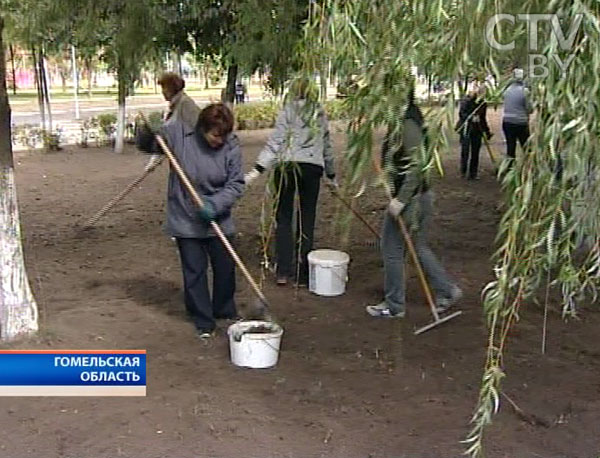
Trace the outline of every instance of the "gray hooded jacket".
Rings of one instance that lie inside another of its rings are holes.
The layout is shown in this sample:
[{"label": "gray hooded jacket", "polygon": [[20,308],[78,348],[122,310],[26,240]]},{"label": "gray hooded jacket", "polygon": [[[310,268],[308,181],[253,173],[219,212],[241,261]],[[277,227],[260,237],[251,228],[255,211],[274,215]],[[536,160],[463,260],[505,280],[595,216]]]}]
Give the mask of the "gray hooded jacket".
[{"label": "gray hooded jacket", "polygon": [[277,162],[297,162],[314,164],[325,168],[326,175],[330,177],[335,175],[334,163],[327,118],[322,108],[318,109],[315,126],[311,125],[305,121],[302,111],[305,106],[305,102],[301,100],[286,103],[278,115],[275,125],[275,130],[259,155],[256,165],[257,170],[262,171],[270,168]]},{"label": "gray hooded jacket", "polygon": [[[239,143],[235,134],[230,134],[221,148],[213,149],[207,144],[202,135],[197,134],[194,128],[190,128],[181,120],[169,120],[161,130],[161,134],[176,157],[192,184],[203,200],[212,204],[217,216],[216,221],[226,235],[233,235],[235,231],[231,210],[235,202],[243,193],[244,184]],[[168,178],[167,217],[165,228],[168,234],[174,237],[189,238],[203,238],[212,237],[216,235],[210,226],[197,215],[197,207],[175,172],[171,170]]]}]

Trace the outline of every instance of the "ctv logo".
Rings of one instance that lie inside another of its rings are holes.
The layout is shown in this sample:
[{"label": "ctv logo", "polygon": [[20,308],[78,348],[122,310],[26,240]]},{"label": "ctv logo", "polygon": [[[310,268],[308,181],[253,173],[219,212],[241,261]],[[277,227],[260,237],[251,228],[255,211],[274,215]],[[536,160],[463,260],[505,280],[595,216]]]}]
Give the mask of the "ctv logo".
[{"label": "ctv logo", "polygon": [[567,54],[562,57],[556,53],[550,54],[550,59],[545,55],[539,53],[538,26],[539,22],[549,22],[551,26],[551,39],[557,41],[560,50],[567,52],[571,51],[583,19],[583,14],[576,14],[565,35],[558,14],[519,14],[515,15],[509,14],[496,14],[489,19],[486,25],[485,36],[488,45],[495,49],[502,51],[514,50],[515,46],[514,40],[508,43],[501,43],[497,40],[494,32],[497,25],[502,21],[507,21],[514,25],[517,20],[526,21],[528,32],[528,66],[530,78],[542,78],[548,76],[548,70],[549,60],[554,62],[560,69],[563,77],[575,57],[574,53]]}]

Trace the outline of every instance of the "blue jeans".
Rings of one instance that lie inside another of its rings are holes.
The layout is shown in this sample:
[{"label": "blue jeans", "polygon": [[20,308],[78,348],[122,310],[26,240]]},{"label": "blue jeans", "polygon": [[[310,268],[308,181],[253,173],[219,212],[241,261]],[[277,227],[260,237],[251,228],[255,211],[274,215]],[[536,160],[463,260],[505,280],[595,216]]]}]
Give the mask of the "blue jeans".
[{"label": "blue jeans", "polygon": [[[450,297],[454,283],[429,247],[426,242],[426,229],[430,223],[433,206],[433,193],[429,191],[413,197],[406,207],[402,215],[407,228],[416,227],[411,233],[412,240],[420,262],[429,284],[436,298]],[[382,239],[382,251],[384,267],[384,284],[385,302],[393,313],[405,312],[405,242],[401,231],[396,220],[386,211],[384,219]]]}]

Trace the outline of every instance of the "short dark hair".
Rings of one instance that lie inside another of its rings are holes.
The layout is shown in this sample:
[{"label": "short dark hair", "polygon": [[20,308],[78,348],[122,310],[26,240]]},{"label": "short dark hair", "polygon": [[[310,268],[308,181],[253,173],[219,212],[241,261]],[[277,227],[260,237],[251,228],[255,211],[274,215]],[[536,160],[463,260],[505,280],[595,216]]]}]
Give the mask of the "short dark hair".
[{"label": "short dark hair", "polygon": [[234,123],[234,117],[232,111],[225,105],[221,103],[215,103],[207,106],[200,112],[198,120],[198,126],[204,133],[216,129],[220,136],[225,136],[232,132]]},{"label": "short dark hair", "polygon": [[166,72],[161,75],[157,82],[160,85],[175,93],[179,92],[185,88],[185,81],[178,74],[171,72]]}]

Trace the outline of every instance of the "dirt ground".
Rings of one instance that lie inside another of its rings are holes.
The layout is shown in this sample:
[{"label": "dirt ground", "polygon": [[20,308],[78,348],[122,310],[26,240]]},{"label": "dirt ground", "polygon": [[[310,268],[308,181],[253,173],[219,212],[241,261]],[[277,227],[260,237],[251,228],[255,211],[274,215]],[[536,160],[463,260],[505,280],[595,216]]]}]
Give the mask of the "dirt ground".
[{"label": "dirt ground", "polygon": [[[369,232],[354,222],[348,251],[352,258],[346,294],[333,298],[318,297],[305,290],[276,287],[270,277],[264,289],[285,332],[278,366],[268,370],[243,370],[230,364],[225,328],[208,345],[198,340],[183,312],[180,266],[174,243],[162,233],[167,167],[159,169],[89,233],[77,237],[74,225],[89,217],[141,173],[146,158],[131,148],[120,157],[105,149],[69,149],[54,154],[18,153],[16,169],[28,272],[41,312],[41,334],[9,348],[95,349],[146,349],[148,353],[148,393],[146,398],[4,398],[0,403],[0,458],[48,458],[337,457],[341,458],[392,457],[459,457],[478,393],[486,341],[479,296],[482,286],[491,279],[491,256],[499,215],[495,210],[500,191],[483,150],[481,181],[467,182],[458,178],[455,149],[445,160],[447,175],[436,184],[436,213],[430,243],[465,290],[461,317],[417,337],[413,331],[431,319],[412,268],[408,283],[408,317],[404,320],[380,321],[367,316],[363,307],[382,299],[382,273],[379,251],[366,241],[373,240]],[[535,426],[520,419],[505,401],[485,440],[488,458],[597,458],[600,454],[600,348],[597,337],[600,313],[587,307],[579,321],[563,323],[555,300],[550,311],[547,354],[541,355],[543,309],[529,304],[510,340],[505,391],[524,410],[548,423]],[[239,252],[255,274],[259,274],[258,221],[263,179],[240,200],[236,210]],[[334,223],[339,206],[325,190],[320,201],[315,247],[340,248]],[[240,132],[247,171],[270,131]],[[372,224],[379,227],[385,200],[376,192],[358,199],[358,206]],[[240,306],[252,302],[251,290],[240,276],[238,294]],[[494,146],[498,154],[503,147],[498,119],[493,119]],[[342,151],[344,136],[339,132],[333,136],[338,153]]]}]

